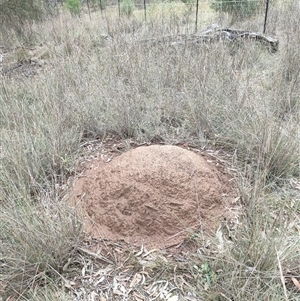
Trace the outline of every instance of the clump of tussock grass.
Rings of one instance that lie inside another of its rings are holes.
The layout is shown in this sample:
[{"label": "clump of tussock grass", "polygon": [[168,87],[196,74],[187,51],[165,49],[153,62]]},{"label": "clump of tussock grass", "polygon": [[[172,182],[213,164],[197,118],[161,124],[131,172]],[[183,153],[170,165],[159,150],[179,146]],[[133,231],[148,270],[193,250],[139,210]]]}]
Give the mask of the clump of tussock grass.
[{"label": "clump of tussock grass", "polygon": [[195,237],[199,244],[199,249],[196,256],[192,254],[187,262],[192,275],[196,273],[195,279],[203,279],[193,285],[196,296],[202,300],[229,300],[237,298],[241,300],[262,300],[266,299],[279,300],[297,300],[297,289],[291,282],[289,274],[294,270],[294,276],[297,277],[297,255],[300,242],[296,232],[292,229],[298,221],[295,217],[296,207],[288,213],[284,209],[286,200],[282,200],[280,205],[275,210],[273,203],[276,197],[263,192],[261,185],[261,179],[257,178],[250,192],[243,184],[242,198],[245,205],[244,215],[239,216],[239,220],[235,231],[225,228],[219,228],[214,237],[200,239],[201,235]]},{"label": "clump of tussock grass", "polygon": [[2,201],[0,218],[1,232],[0,236],[1,242],[0,250],[1,262],[1,274],[0,279],[4,286],[4,292],[7,297],[10,295],[21,295],[29,289],[33,289],[37,285],[45,285],[52,282],[57,284],[61,277],[61,273],[65,272],[65,267],[75,254],[81,232],[81,224],[77,214],[60,203],[51,203],[50,199],[43,205],[36,204],[29,200],[20,199],[18,200],[10,200],[6,202]]},{"label": "clump of tussock grass", "polygon": [[61,187],[72,172],[73,165],[72,156],[80,138],[75,124],[70,121],[64,113],[66,108],[66,102],[54,102],[52,98],[42,97],[45,90],[39,95],[37,86],[30,86],[34,89],[26,90],[26,83],[21,84],[19,89],[13,90],[7,81],[3,80],[1,87],[1,121],[0,134],[2,143],[1,147],[0,194],[1,207],[0,220],[1,230],[0,239],[1,272],[0,280],[5,286],[5,295],[21,295],[38,284],[44,285],[50,281],[57,282],[65,264],[70,260],[75,252],[81,233],[81,217],[61,201],[62,196]]},{"label": "clump of tussock grass", "polygon": [[[298,96],[300,82],[299,75],[299,60],[296,59],[299,57],[299,49],[293,46],[299,44],[300,36],[297,30],[299,26],[299,21],[296,12],[300,10],[296,2],[290,2],[282,7],[282,18],[279,19],[278,28],[280,35],[284,42],[281,46],[281,54],[277,70],[277,76],[275,77],[274,90],[274,94],[278,96],[277,103],[278,113],[281,118],[286,119],[295,118],[295,122],[299,123],[299,111],[300,107]],[[289,28],[289,30],[285,30],[285,28]]]},{"label": "clump of tussock grass", "polygon": [[[76,124],[72,120],[71,124],[66,114],[67,104],[63,99],[57,102],[56,99],[51,98],[51,89],[48,93],[49,98],[43,96],[44,91],[39,94],[37,86],[31,86],[32,90],[26,90],[26,85],[20,85],[20,89],[16,90],[11,90],[6,81],[2,81],[1,113],[2,119],[0,134],[4,146],[1,150],[2,167],[0,179],[1,187],[1,194],[4,195],[13,191],[17,192],[24,196],[28,191],[33,194],[47,187],[47,182],[52,184],[57,183],[62,183],[72,171],[72,153],[77,147],[80,135],[76,129]],[[55,88],[59,89],[59,85]],[[55,87],[47,87],[52,89]]]}]

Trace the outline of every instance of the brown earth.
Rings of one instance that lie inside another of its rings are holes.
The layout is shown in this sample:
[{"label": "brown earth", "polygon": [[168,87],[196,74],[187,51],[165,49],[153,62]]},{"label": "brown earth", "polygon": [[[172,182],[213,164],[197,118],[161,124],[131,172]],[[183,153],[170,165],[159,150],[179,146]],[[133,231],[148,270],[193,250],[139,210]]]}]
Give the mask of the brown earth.
[{"label": "brown earth", "polygon": [[86,233],[95,238],[107,238],[113,240],[124,240],[131,244],[144,245],[150,248],[167,248],[181,243],[189,234],[199,229],[213,233],[218,228],[220,220],[230,218],[229,207],[234,194],[229,175],[217,168],[214,162],[199,154],[177,146],[165,145],[140,146],[114,158],[109,162],[97,157],[90,163],[89,168],[75,181],[73,190],[76,202],[85,208],[86,215],[84,228]]}]

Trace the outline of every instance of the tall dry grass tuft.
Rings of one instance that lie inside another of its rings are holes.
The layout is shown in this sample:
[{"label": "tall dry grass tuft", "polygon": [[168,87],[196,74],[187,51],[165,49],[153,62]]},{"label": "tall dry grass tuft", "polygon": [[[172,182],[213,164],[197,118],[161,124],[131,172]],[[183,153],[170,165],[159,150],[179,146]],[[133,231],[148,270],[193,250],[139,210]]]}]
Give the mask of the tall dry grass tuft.
[{"label": "tall dry grass tuft", "polygon": [[0,111],[1,121],[0,135],[1,141],[0,200],[1,204],[0,223],[1,229],[0,238],[1,242],[0,249],[1,267],[0,280],[5,287],[5,296],[18,295],[22,296],[23,292],[36,286],[58,281],[66,263],[72,259],[81,236],[81,216],[62,201],[62,186],[73,171],[74,155],[81,137],[74,119],[71,123],[65,110],[67,103],[62,99],[57,102],[57,98],[52,98],[51,92],[60,85],[45,87],[41,90],[29,82],[19,82],[19,89],[12,89],[15,82],[4,78],[1,83]]},{"label": "tall dry grass tuft", "polygon": [[77,214],[59,202],[55,203],[49,200],[43,206],[24,199],[15,200],[11,199],[9,203],[2,205],[0,217],[1,232],[0,236],[1,242],[0,250],[1,260],[1,273],[0,280],[5,287],[4,291],[6,296],[19,294],[21,295],[29,289],[33,289],[37,285],[45,285],[52,282],[55,283],[62,278],[60,276],[65,270],[65,265],[71,261],[76,251],[76,248],[79,242],[81,231],[81,223]]},{"label": "tall dry grass tuft", "polygon": [[[198,277],[197,285],[195,289],[197,297],[202,300],[230,300],[236,298],[240,300],[297,300],[297,289],[292,282],[290,274],[298,278],[299,268],[299,262],[298,253],[300,241],[297,234],[293,229],[298,222],[295,213],[299,210],[299,206],[286,210],[287,204],[292,200],[286,195],[282,200],[278,201],[278,192],[271,194],[263,192],[264,187],[259,187],[262,181],[257,178],[258,183],[248,188],[243,184],[241,193],[245,207],[244,215],[239,216],[237,229],[221,228],[217,231],[215,237],[208,240],[199,242],[200,247],[196,257],[192,257],[189,263],[191,272],[197,267]],[[207,273],[202,270],[205,264]],[[276,210],[273,203],[277,203]]]},{"label": "tall dry grass tuft", "polygon": [[13,89],[9,84],[10,82],[4,79],[1,84],[1,95],[0,99],[1,105],[1,128],[0,132],[2,144],[1,152],[2,166],[0,177],[1,189],[1,195],[7,196],[14,192],[19,193],[14,197],[19,198],[28,194],[33,195],[46,188],[48,184],[51,185],[64,182],[66,178],[72,171],[72,155],[77,148],[80,137],[75,120],[70,120],[66,111],[68,104],[62,98],[59,100],[51,95],[53,88],[59,93],[59,83],[55,86],[47,86],[41,91],[38,90],[38,86],[27,83],[20,84],[19,89]]}]

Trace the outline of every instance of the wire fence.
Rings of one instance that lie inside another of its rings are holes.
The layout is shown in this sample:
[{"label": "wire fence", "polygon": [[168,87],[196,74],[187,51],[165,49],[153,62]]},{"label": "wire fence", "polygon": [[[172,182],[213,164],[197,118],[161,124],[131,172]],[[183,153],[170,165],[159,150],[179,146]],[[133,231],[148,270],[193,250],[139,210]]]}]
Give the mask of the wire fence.
[{"label": "wire fence", "polygon": [[[263,32],[265,33],[266,30],[267,18],[269,8],[269,4],[270,0],[265,0],[265,6],[262,1],[254,0],[238,0],[240,1],[234,0],[221,0],[217,1],[205,2],[210,9],[214,9],[216,11],[231,13],[235,18],[239,19],[243,18],[248,17],[253,14],[264,6],[265,7],[264,14],[264,27]],[[192,0],[181,0],[187,6],[187,10],[192,11],[195,7],[195,30],[197,30],[199,17],[199,10],[201,11],[200,5],[204,3],[202,0],[197,0],[193,4]],[[145,22],[147,19],[147,0],[143,0],[143,6]],[[118,0],[119,17],[121,15],[121,0]]]},{"label": "wire fence", "polygon": [[93,13],[99,10],[104,18],[125,19],[148,23],[160,22],[172,28],[180,27],[180,31],[189,33],[204,29],[213,24],[217,24],[223,28],[237,28],[241,30],[248,30],[262,34],[274,35],[280,22],[286,20],[286,14],[294,8],[300,9],[300,0],[45,0],[52,4],[55,2],[58,7],[67,7],[68,2],[80,1],[80,12],[84,11],[88,13],[91,18],[100,18]]}]

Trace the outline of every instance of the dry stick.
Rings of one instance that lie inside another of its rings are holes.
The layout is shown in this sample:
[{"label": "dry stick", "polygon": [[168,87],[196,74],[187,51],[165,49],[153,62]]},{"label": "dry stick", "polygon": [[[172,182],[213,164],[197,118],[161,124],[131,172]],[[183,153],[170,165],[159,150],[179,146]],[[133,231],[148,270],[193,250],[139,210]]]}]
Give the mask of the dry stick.
[{"label": "dry stick", "polygon": [[283,287],[285,298],[288,301],[289,299],[288,297],[286,288],[283,274],[281,265],[278,254],[277,248],[275,248],[276,250],[277,257],[280,274],[280,277]]},{"label": "dry stick", "polygon": [[159,251],[159,249],[153,249],[142,255],[143,259],[144,258],[151,254],[151,253]]},{"label": "dry stick", "polygon": [[167,238],[166,241],[167,241],[177,236],[182,234],[183,233],[188,231],[188,230],[196,227],[200,225],[198,224],[199,223],[195,224],[190,227],[188,228],[190,229],[185,229],[176,233],[173,235]]},{"label": "dry stick", "polygon": [[226,299],[227,300],[231,301],[232,299],[229,298],[222,293],[220,295]]},{"label": "dry stick", "polygon": [[77,250],[82,253],[86,254],[95,258],[102,261],[110,264],[115,264],[110,260],[108,259],[103,256],[92,252],[88,250],[82,248],[78,248]]},{"label": "dry stick", "polygon": [[181,44],[186,44],[187,42],[194,43],[209,43],[221,41],[224,41],[233,43],[240,40],[251,41],[257,41],[269,46],[269,50],[273,53],[278,52],[278,39],[266,35],[248,31],[245,31],[228,28],[221,28],[218,26],[215,28],[210,28],[196,35],[196,34],[192,35],[182,34],[171,36],[173,35],[157,38],[159,39],[151,39],[141,40],[141,42],[149,42],[154,45],[161,43],[171,43],[172,45]]}]

